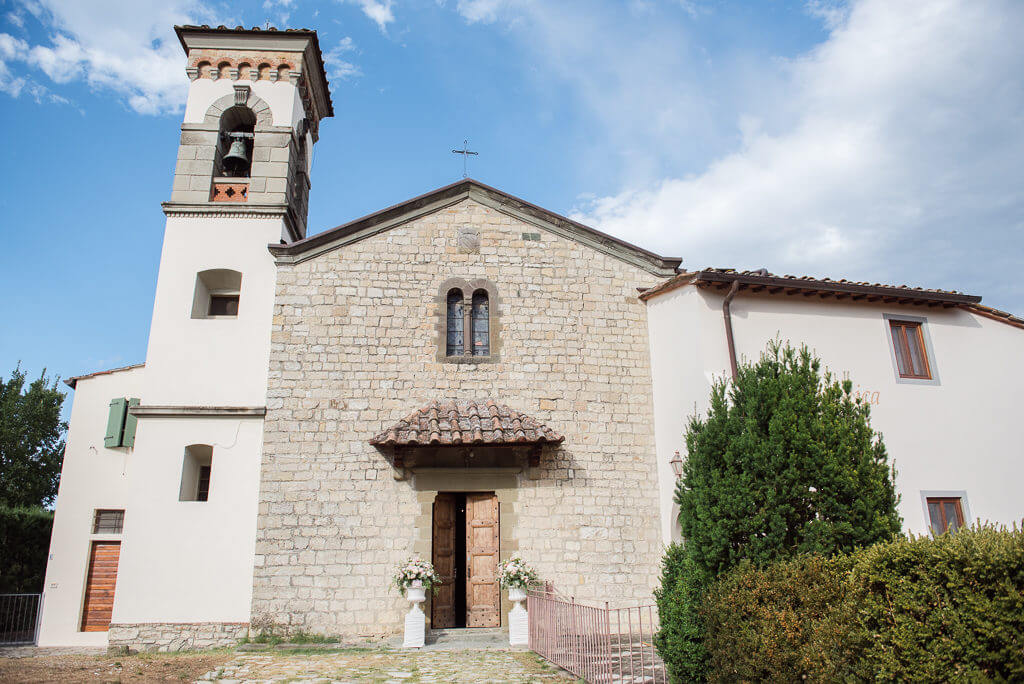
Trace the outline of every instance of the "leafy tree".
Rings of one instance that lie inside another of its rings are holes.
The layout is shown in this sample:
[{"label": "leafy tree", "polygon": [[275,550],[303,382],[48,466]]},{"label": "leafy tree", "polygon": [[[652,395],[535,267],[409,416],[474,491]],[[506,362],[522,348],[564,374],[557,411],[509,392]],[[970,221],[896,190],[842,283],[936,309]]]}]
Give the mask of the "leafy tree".
[{"label": "leafy tree", "polygon": [[707,659],[699,610],[703,595],[716,576],[744,560],[757,565],[807,552],[829,554],[849,550],[893,537],[901,529],[893,474],[882,439],[870,427],[870,406],[851,395],[852,382],[835,380],[806,347],[796,349],[772,340],[758,362],[741,364],[734,383],[719,382],[712,387],[708,415],[691,418],[686,435],[688,455],[675,495],[684,544],[666,555],[661,588],[657,595],[663,613],[659,647],[674,681],[699,681],[706,677]]},{"label": "leafy tree", "polygon": [[26,374],[18,365],[6,381],[0,376],[0,505],[11,507],[43,507],[52,505],[57,491],[64,448],[64,437],[67,426],[60,416],[65,394],[58,390],[58,379],[50,381],[44,372],[26,388]]}]

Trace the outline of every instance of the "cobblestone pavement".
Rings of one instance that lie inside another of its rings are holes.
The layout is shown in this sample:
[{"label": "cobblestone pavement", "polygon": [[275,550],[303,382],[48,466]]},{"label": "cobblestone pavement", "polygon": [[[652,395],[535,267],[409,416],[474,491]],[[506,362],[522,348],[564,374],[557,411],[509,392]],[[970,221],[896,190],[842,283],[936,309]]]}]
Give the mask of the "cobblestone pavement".
[{"label": "cobblestone pavement", "polygon": [[440,682],[482,683],[487,682],[559,683],[577,681],[571,675],[547,663],[531,652],[482,650],[450,651],[415,651],[352,649],[333,653],[265,653],[240,655],[221,667],[204,675],[201,680],[225,683],[232,682],[368,682],[394,684]]}]

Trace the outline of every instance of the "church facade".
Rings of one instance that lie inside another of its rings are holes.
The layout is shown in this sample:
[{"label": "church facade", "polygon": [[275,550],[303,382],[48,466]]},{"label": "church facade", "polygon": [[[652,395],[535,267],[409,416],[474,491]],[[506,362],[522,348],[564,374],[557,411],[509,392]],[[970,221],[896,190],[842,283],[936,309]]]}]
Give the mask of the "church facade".
[{"label": "church facade", "polygon": [[[235,643],[253,623],[355,639],[397,633],[407,604],[389,584],[394,567],[412,555],[432,560],[445,582],[426,610],[432,628],[504,627],[509,606],[493,577],[497,562],[519,552],[562,594],[625,603],[650,600],[664,544],[679,535],[672,521],[673,455],[682,448],[685,419],[706,400],[712,380],[780,334],[812,345],[823,358],[864,381],[897,467],[912,465],[899,481],[907,527],[917,532],[983,518],[1010,523],[1024,512],[1005,484],[1024,475],[1010,409],[1019,404],[1024,322],[959,293],[711,270],[686,272],[676,258],[662,257],[468,178],[308,238],[305,224],[312,154],[321,121],[333,111],[315,32],[178,27],[191,81],[166,226],[146,363],[72,378],[75,395],[46,578],[40,644],[173,649]],[[991,350],[989,365],[966,352],[972,346]],[[961,429],[989,441],[959,438]]]}]

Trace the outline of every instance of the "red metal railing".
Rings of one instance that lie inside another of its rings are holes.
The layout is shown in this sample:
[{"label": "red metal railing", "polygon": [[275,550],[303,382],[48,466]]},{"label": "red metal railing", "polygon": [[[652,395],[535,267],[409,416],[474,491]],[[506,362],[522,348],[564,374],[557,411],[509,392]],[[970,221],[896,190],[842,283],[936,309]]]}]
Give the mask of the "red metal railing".
[{"label": "red metal railing", "polygon": [[612,608],[607,604],[595,605],[560,596],[550,591],[531,591],[527,598],[530,649],[555,664],[590,683],[601,684],[621,682],[663,684],[668,682],[665,666],[654,648],[653,637],[658,629],[657,609],[653,604],[626,608]]}]

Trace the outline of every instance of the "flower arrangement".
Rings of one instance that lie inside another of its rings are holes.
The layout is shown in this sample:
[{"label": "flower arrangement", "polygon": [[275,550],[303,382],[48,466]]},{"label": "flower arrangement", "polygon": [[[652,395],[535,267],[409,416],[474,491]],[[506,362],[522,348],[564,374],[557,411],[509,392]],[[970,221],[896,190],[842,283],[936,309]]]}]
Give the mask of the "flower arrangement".
[{"label": "flower arrangement", "polygon": [[432,590],[437,593],[437,586],[441,581],[432,564],[413,556],[399,566],[393,578],[393,583],[404,597],[408,588],[416,581],[420,581],[425,589]]},{"label": "flower arrangement", "polygon": [[537,573],[521,558],[516,554],[507,560],[499,563],[498,570],[499,580],[500,586],[504,589],[514,588],[525,589],[531,584],[537,583],[539,580]]}]

